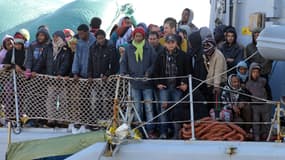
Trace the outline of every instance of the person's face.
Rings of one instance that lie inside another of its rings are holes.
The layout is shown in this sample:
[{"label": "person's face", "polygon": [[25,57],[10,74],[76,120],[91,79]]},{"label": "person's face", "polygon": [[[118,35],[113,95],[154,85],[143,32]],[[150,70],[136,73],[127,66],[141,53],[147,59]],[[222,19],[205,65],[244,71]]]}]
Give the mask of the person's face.
[{"label": "person's face", "polygon": [[253,38],[256,43],[257,41],[257,39],[259,35],[259,33],[254,33]]},{"label": "person's face", "polygon": [[234,89],[239,89],[240,87],[240,81],[238,77],[234,76],[231,78],[231,84]]},{"label": "person's face", "polygon": [[142,34],[140,33],[136,33],[134,36],[134,41],[138,43],[142,42],[144,38]]},{"label": "person's face", "polygon": [[174,34],[175,32],[175,28],[171,28],[169,24],[165,23],[167,24],[164,24],[164,34],[165,36],[169,34]]},{"label": "person's face", "polygon": [[65,32],[65,34],[66,39],[65,37],[66,41],[69,41],[72,37],[72,35],[71,34],[67,32],[66,34]]},{"label": "person's face", "polygon": [[70,42],[70,48],[74,53],[76,50],[76,42],[72,42],[71,44]]},{"label": "person's face", "polygon": [[8,51],[12,49],[13,47],[12,40],[8,38],[8,39],[5,40],[4,44],[6,48]]},{"label": "person's face", "polygon": [[88,39],[88,32],[80,31],[78,31],[78,35],[80,39],[87,41]]},{"label": "person's face", "polygon": [[98,44],[102,46],[104,45],[105,41],[105,36],[103,35],[98,35],[96,38]]},{"label": "person's face", "polygon": [[56,42],[58,42],[60,37],[55,35],[53,37],[53,41]]},{"label": "person's face", "polygon": [[184,10],[182,13],[182,22],[188,22],[189,18],[190,15],[188,11]]},{"label": "person's face", "polygon": [[251,76],[253,80],[257,80],[259,78],[260,74],[260,70],[258,69],[253,69],[251,75]]},{"label": "person's face", "polygon": [[231,44],[234,43],[235,37],[234,33],[230,33],[230,32],[226,34],[226,41]]},{"label": "person's face", "polygon": [[165,48],[166,46],[167,50],[171,52],[171,51],[175,51],[174,50],[177,46],[177,42],[175,41],[170,41],[165,43]]},{"label": "person's face", "polygon": [[159,40],[157,36],[153,34],[150,34],[148,38],[148,43],[149,41],[150,45],[154,46],[158,46],[159,42]]},{"label": "person's face", "polygon": [[22,50],[23,48],[23,44],[19,43],[15,43],[15,49],[18,50]]},{"label": "person's face", "polygon": [[130,27],[132,24],[130,19],[125,19],[123,25],[124,26]]},{"label": "person's face", "polygon": [[162,34],[159,26],[153,26],[150,30],[150,32],[155,32],[159,33],[159,38],[163,37],[163,35]]},{"label": "person's face", "polygon": [[38,42],[40,43],[44,43],[45,42],[47,37],[46,36],[44,33],[39,33],[37,37]]},{"label": "person's face", "polygon": [[247,68],[243,67],[239,67],[239,70],[240,74],[244,75],[245,74],[247,73]]}]

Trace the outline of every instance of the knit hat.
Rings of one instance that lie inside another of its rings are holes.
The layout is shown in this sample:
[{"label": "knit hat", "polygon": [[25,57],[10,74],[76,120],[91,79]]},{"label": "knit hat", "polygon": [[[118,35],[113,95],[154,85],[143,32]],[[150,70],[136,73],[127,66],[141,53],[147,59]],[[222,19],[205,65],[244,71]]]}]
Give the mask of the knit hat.
[{"label": "knit hat", "polygon": [[63,31],[66,37],[66,35],[68,35],[72,36],[72,37],[76,34],[70,29],[64,29]]},{"label": "knit hat", "polygon": [[208,56],[210,56],[215,52],[216,44],[214,39],[212,38],[205,38],[207,39],[203,40],[202,44],[204,53]]},{"label": "knit hat", "polygon": [[145,37],[145,32],[143,28],[141,27],[137,27],[136,29],[135,27],[135,31],[134,29],[132,36],[133,34],[133,38],[134,37],[136,33],[140,33],[144,36],[142,37]]},{"label": "knit hat", "polygon": [[30,34],[28,30],[23,28],[21,29],[16,33],[20,33],[22,36],[23,34],[23,36],[25,39],[25,41],[29,41],[30,39]]},{"label": "knit hat", "polygon": [[25,37],[21,34],[17,32],[14,36],[14,41],[15,43],[19,43],[24,44],[25,42]]},{"label": "knit hat", "polygon": [[63,31],[57,31],[53,33],[53,36],[57,36],[61,38],[63,39],[61,40],[67,41],[65,39],[65,35]]}]

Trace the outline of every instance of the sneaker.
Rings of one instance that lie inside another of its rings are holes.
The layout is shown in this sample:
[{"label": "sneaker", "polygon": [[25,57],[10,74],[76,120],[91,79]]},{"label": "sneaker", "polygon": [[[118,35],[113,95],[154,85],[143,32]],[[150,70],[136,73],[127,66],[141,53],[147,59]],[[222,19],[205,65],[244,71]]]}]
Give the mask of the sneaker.
[{"label": "sneaker", "polygon": [[74,124],[72,123],[70,124],[68,124],[67,132],[72,132],[73,127],[74,129]]},{"label": "sneaker", "polygon": [[161,134],[159,138],[160,139],[167,139],[167,138],[166,134]]}]

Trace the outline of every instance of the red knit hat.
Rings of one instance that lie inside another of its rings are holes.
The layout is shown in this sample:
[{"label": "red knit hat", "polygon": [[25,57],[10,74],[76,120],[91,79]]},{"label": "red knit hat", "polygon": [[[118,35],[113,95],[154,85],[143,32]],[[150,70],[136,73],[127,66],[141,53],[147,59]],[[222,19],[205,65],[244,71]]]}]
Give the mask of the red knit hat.
[{"label": "red knit hat", "polygon": [[134,37],[136,33],[140,33],[144,36],[142,37],[145,37],[145,32],[143,28],[142,27],[139,27],[135,28],[135,30],[133,32],[132,36]]}]

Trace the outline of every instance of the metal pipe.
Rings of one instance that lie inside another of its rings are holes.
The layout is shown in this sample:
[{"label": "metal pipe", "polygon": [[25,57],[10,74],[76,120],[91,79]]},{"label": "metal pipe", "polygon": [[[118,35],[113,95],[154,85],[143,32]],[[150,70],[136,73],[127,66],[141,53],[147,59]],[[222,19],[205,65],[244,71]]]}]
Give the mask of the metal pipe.
[{"label": "metal pipe", "polygon": [[231,23],[233,27],[236,27],[236,23],[237,9],[237,4],[238,4],[237,0],[232,0],[233,8],[232,13],[231,17],[232,15],[232,20],[231,18],[232,22]]},{"label": "metal pipe", "polygon": [[11,122],[8,122],[8,148],[11,143]]},{"label": "metal pipe", "polygon": [[189,89],[190,103],[189,102],[190,106],[190,112],[191,124],[192,136],[191,140],[195,140],[195,135],[194,116],[193,101],[193,94],[192,79],[192,75],[190,74],[188,79],[189,83]]},{"label": "metal pipe", "polygon": [[20,132],[20,129],[21,125],[20,127],[19,111],[19,106],[17,92],[16,72],[15,69],[16,71],[15,56],[15,48],[13,48],[12,56],[11,61],[11,63],[14,67],[12,71],[13,77],[14,93],[15,99],[16,115],[16,130]]}]

